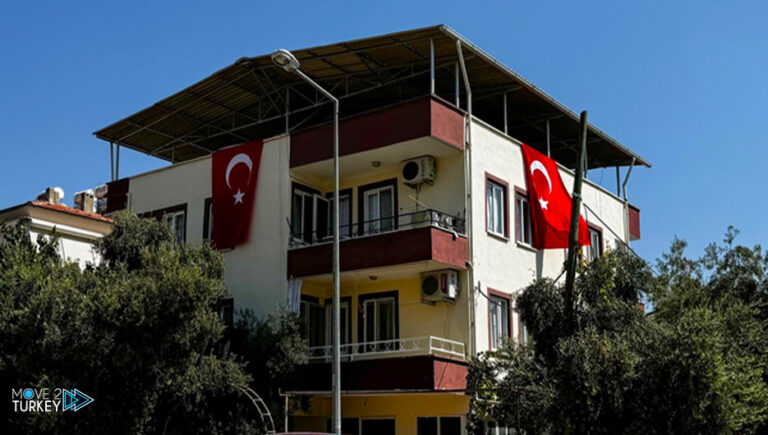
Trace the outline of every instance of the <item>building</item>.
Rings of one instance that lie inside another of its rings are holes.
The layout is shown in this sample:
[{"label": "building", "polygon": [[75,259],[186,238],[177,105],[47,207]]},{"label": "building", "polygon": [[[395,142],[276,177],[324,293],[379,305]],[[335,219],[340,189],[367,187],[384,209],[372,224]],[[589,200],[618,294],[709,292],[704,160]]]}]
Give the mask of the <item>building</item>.
[{"label": "building", "polygon": [[102,237],[110,233],[112,228],[112,219],[96,213],[93,208],[94,202],[89,192],[81,192],[76,195],[76,207],[70,207],[60,202],[63,196],[63,191],[59,188],[48,188],[36,199],[0,211],[0,224],[11,226],[21,222],[27,230],[31,239],[35,241],[41,235],[48,237],[55,233],[59,238],[58,250],[61,257],[69,261],[78,263],[81,268],[85,268],[88,263],[97,264],[101,261],[99,253],[95,249],[94,244]]},{"label": "building", "polygon": [[[342,316],[342,377],[344,433],[436,434],[462,433],[469,400],[466,389],[467,358],[511,340],[526,341],[526,334],[513,310],[517,293],[538,276],[558,276],[565,258],[564,250],[535,250],[531,245],[531,225],[520,144],[524,142],[556,159],[565,185],[572,186],[579,118],[571,111],[444,25],[295,51],[304,71],[340,98],[342,117],[340,128]],[[311,407],[289,416],[291,429],[325,431],[331,416],[330,373],[330,310],[332,289],[329,203],[333,200],[331,105],[297,77],[276,67],[266,55],[241,59],[198,83],[94,133],[118,152],[122,146],[169,161],[169,167],[120,179],[116,158],[103,206],[106,212],[123,209],[164,219],[182,241],[199,244],[211,234],[211,153],[223,147],[258,139],[264,139],[250,240],[244,245],[224,253],[227,285],[237,307],[251,307],[263,316],[286,304],[290,291],[301,291],[300,311],[311,348],[302,378],[284,390],[289,398],[307,397]],[[616,194],[587,179],[583,195],[593,246],[584,253],[589,258],[639,237],[639,209],[627,202],[626,186],[632,167],[651,165],[591,124],[588,130],[588,168],[616,168]]]}]

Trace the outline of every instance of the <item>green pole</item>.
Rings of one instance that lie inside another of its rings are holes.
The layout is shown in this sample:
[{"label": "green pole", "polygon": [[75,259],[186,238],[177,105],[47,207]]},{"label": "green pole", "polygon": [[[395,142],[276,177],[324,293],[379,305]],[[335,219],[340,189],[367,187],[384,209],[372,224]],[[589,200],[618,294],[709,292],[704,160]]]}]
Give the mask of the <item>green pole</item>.
[{"label": "green pole", "polygon": [[579,244],[579,226],[581,202],[582,182],[584,171],[586,164],[584,157],[586,153],[587,121],[587,111],[582,111],[580,118],[579,143],[579,151],[574,179],[573,196],[570,226],[569,243],[567,260],[566,264],[565,303],[565,310],[568,332],[574,332],[574,288],[577,260],[578,262]]}]

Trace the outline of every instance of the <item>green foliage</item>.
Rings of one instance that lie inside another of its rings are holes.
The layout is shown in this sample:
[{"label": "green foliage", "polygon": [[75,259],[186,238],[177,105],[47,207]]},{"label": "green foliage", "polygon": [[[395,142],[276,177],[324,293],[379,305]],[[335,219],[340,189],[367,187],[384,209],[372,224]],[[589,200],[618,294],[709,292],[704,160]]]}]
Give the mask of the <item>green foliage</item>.
[{"label": "green foliage", "polygon": [[[729,229],[723,246],[711,245],[700,260],[685,257],[685,242],[677,239],[657,263],[657,277],[646,263],[622,251],[614,251],[583,267],[575,285],[575,331],[566,331],[563,289],[547,279],[536,280],[517,299],[516,309],[534,340],[529,346],[512,345],[494,352],[489,352],[472,361],[468,383],[474,393],[470,403],[470,427],[479,427],[487,417],[530,434],[541,433],[752,433],[765,431],[768,418],[768,393],[766,361],[768,346],[767,286],[768,256],[760,247],[748,248],[732,245],[737,231]],[[636,307],[642,297],[652,301],[656,311],[646,316]]]},{"label": "green foliage", "polygon": [[57,239],[31,241],[22,227],[2,228],[0,248],[0,379],[5,393],[11,388],[77,388],[97,400],[76,413],[8,414],[6,420],[13,431],[27,433],[255,433],[260,421],[252,406],[237,388],[251,382],[241,362],[223,346],[224,328],[214,307],[224,294],[222,257],[208,246],[177,246],[163,225],[127,214],[117,217],[113,233],[103,239],[98,247],[104,260],[99,266],[92,265],[81,271],[77,266],[60,260],[56,252]]}]

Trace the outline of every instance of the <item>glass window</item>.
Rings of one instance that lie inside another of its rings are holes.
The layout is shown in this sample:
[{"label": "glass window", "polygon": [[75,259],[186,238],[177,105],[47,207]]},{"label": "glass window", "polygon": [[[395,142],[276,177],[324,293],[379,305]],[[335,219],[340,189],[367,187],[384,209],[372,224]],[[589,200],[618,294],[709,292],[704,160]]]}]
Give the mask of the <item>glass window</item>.
[{"label": "glass window", "polygon": [[495,235],[505,236],[506,233],[505,228],[506,188],[500,184],[487,179],[486,205],[487,207],[487,230]]},{"label": "glass window", "polygon": [[325,309],[317,302],[308,298],[303,297],[300,303],[300,315],[302,331],[302,335],[307,339],[309,347],[325,346]]},{"label": "glass window", "polygon": [[532,245],[532,229],[530,205],[529,204],[528,199],[524,194],[517,193],[516,196],[515,218],[516,224],[516,241],[528,245]]},{"label": "glass window", "polygon": [[[340,304],[341,344],[347,344],[351,342],[350,325],[350,304],[349,300],[342,300]],[[326,313],[326,329],[325,334],[327,343],[332,344],[333,342],[332,336],[333,320],[333,305],[332,300],[327,300],[325,305]]]},{"label": "glass window", "polygon": [[[343,238],[351,236],[351,224],[350,220],[351,212],[351,199],[349,194],[341,194],[339,206],[340,212],[340,220],[339,224],[340,228],[340,236]],[[331,195],[329,202],[328,224],[329,228],[328,234],[333,235],[332,225],[333,227],[333,213],[334,209],[333,198]]]},{"label": "glass window", "polygon": [[448,416],[444,417],[417,417],[417,435],[461,435],[462,432],[461,417],[453,416]]},{"label": "glass window", "polygon": [[491,295],[489,303],[490,304],[491,338],[491,347],[493,350],[498,349],[503,345],[504,341],[508,339],[510,335],[510,307],[508,299],[497,296]]},{"label": "glass window", "polygon": [[364,351],[375,351],[394,350],[395,346],[391,341],[397,338],[397,330],[396,326],[397,316],[397,310],[396,299],[392,296],[365,300],[363,303],[363,338],[366,343],[374,342],[389,341],[386,343],[379,343],[373,347],[365,346]]},{"label": "glass window", "polygon": [[588,260],[593,260],[600,257],[602,254],[602,233],[597,229],[590,226],[589,228],[590,244],[588,251]]},{"label": "glass window", "polygon": [[374,234],[392,230],[394,226],[394,199],[393,188],[389,186],[379,188],[366,191],[364,197],[365,234]]},{"label": "glass window", "polygon": [[176,212],[171,212],[163,214],[163,221],[169,229],[174,237],[177,243],[181,244],[184,243],[185,229],[185,211],[178,211]]},{"label": "glass window", "polygon": [[361,424],[361,435],[395,435],[395,418],[378,418],[376,419],[362,419]]}]

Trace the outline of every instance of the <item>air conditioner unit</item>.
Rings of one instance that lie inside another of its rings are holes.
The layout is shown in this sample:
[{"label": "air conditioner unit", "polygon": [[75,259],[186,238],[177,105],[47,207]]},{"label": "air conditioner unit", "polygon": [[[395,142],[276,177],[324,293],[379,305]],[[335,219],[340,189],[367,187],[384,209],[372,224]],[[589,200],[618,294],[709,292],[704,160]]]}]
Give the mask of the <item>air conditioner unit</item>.
[{"label": "air conditioner unit", "polygon": [[444,269],[435,271],[427,272],[422,274],[421,296],[423,301],[441,301],[454,302],[458,296],[459,288],[458,271],[451,269]]},{"label": "air conditioner unit", "polygon": [[401,173],[405,184],[413,186],[419,185],[424,183],[432,185],[436,177],[436,159],[432,156],[423,156],[402,162]]}]

